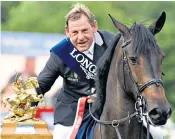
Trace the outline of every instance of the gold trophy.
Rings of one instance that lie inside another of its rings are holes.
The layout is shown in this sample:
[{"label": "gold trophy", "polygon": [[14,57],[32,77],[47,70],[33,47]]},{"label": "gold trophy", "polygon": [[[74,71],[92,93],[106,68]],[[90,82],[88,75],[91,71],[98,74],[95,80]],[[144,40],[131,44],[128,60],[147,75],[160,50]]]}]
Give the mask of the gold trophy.
[{"label": "gold trophy", "polygon": [[10,96],[2,98],[2,102],[3,106],[10,105],[9,113],[4,119],[2,123],[2,128],[1,135],[2,139],[18,139],[16,138],[25,139],[29,138],[32,139],[38,139],[43,138],[48,139],[52,139],[52,134],[48,131],[47,126],[44,122],[40,120],[35,118],[37,107],[35,106],[31,106],[32,101],[33,102],[44,102],[44,98],[42,94],[41,95],[37,95],[35,88],[39,87],[39,85],[36,77],[31,77],[27,80],[25,84],[23,86],[23,80],[21,76],[19,76],[12,85],[12,89],[14,90],[14,94]]}]

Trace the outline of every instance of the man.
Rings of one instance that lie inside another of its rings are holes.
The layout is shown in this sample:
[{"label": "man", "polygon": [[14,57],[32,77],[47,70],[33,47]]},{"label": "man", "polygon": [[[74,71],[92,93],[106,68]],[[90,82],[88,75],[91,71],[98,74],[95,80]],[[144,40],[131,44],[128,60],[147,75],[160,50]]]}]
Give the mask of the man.
[{"label": "man", "polygon": [[[57,76],[62,76],[64,80],[63,87],[62,91],[58,95],[54,110],[54,123],[55,125],[53,139],[64,139],[69,138],[69,135],[72,129],[72,125],[73,125],[77,109],[77,105],[78,99],[84,96],[87,96],[91,94],[94,87],[94,82],[89,83],[86,81],[68,66],[64,63],[64,59],[61,59],[54,50],[53,47],[50,54],[50,57],[41,73],[39,74],[38,79],[39,84],[40,88],[36,91],[39,93],[43,92],[43,94],[49,90],[55,81],[59,77]],[[66,34],[76,49],[84,54],[96,64],[98,60],[105,51],[107,47],[109,47],[113,44],[115,40],[115,36],[111,33],[104,31],[97,31],[98,27],[97,22],[94,18],[94,16],[91,12],[85,5],[79,3],[74,5],[66,17],[66,24],[65,28]],[[55,48],[59,48],[64,44],[65,39],[57,45],[60,46]],[[93,101],[89,98],[88,103],[90,103]]]}]

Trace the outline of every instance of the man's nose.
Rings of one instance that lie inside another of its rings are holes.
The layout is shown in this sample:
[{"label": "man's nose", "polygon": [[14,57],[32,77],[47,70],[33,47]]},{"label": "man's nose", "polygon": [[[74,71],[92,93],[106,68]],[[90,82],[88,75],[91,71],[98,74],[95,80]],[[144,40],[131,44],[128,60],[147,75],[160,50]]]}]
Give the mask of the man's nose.
[{"label": "man's nose", "polygon": [[80,32],[78,35],[78,40],[83,40],[84,38],[84,34]]}]

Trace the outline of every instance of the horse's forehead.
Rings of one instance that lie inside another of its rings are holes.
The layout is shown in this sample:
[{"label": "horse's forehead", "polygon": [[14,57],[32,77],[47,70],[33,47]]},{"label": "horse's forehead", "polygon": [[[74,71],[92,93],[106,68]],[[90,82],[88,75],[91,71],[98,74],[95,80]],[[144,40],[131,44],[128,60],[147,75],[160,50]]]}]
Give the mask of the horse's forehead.
[{"label": "horse's forehead", "polygon": [[[125,47],[127,48],[127,53],[131,56],[135,56],[139,57],[141,56],[145,58],[158,57],[162,56],[163,58],[164,54],[163,52],[157,44],[156,48],[155,46],[151,46],[151,43],[149,47],[148,45],[150,44],[144,46],[136,47],[138,46],[133,46],[135,45],[131,42],[128,46],[129,47]],[[141,47],[142,47],[143,48],[139,48]]]}]

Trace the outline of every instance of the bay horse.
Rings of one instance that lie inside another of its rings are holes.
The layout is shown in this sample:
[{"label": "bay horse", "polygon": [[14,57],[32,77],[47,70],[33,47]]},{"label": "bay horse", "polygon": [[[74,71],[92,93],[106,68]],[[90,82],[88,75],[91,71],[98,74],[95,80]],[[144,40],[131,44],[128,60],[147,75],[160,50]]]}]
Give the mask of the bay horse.
[{"label": "bay horse", "polygon": [[[112,21],[115,26],[120,32],[116,39],[115,45],[108,48],[100,59],[97,65],[98,69],[97,74],[96,85],[96,89],[97,97],[90,110],[91,115],[97,123],[94,130],[94,139],[145,139],[152,138],[149,132],[149,124],[156,126],[164,125],[167,121],[171,114],[171,108],[166,98],[162,78],[163,73],[162,70],[162,62],[165,56],[163,52],[160,48],[155,38],[155,34],[159,33],[163,27],[166,19],[166,13],[162,12],[161,16],[147,28],[143,23],[135,24],[130,28],[129,28],[115,19],[110,15],[109,15]],[[143,125],[143,121],[144,117],[146,121],[148,126],[146,130]]]}]

